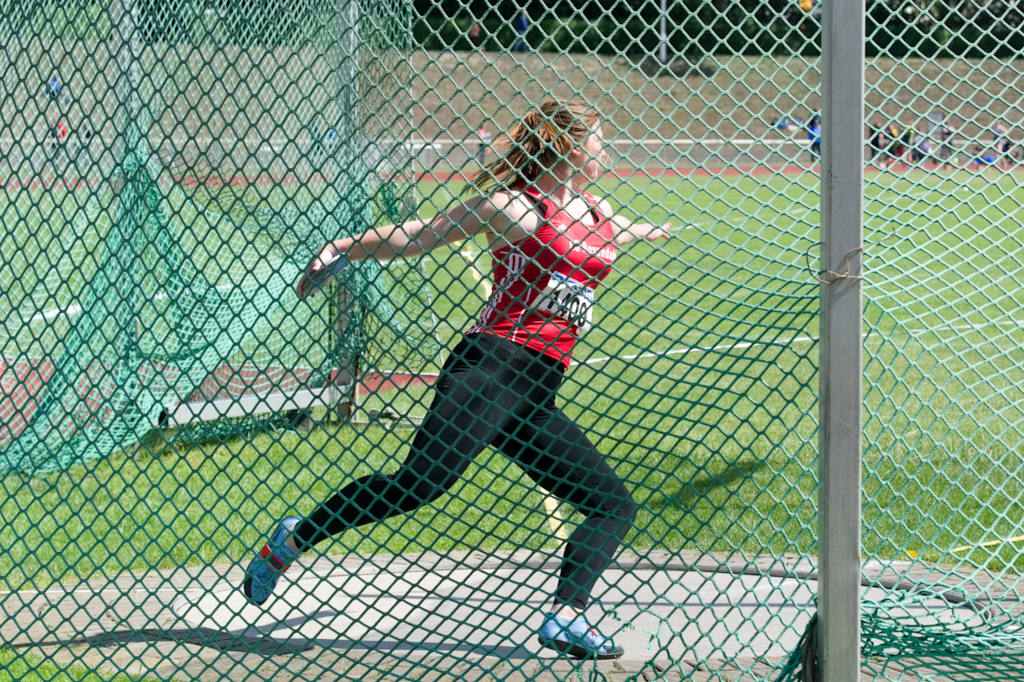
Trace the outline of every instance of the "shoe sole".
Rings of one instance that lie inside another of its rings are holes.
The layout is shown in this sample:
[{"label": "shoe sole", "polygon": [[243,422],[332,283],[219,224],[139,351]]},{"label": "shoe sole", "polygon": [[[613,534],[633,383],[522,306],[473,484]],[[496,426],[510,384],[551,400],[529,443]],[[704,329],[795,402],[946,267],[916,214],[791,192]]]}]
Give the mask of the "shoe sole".
[{"label": "shoe sole", "polygon": [[252,578],[247,576],[243,583],[243,595],[249,604],[257,606],[261,606],[268,600],[259,601],[255,600],[251,595]]},{"label": "shoe sole", "polygon": [[567,641],[538,638],[538,641],[542,646],[556,650],[569,656],[581,660],[587,659],[606,660],[611,660],[621,658],[624,654],[624,650],[618,649],[608,653],[600,653],[592,652],[578,645]]}]

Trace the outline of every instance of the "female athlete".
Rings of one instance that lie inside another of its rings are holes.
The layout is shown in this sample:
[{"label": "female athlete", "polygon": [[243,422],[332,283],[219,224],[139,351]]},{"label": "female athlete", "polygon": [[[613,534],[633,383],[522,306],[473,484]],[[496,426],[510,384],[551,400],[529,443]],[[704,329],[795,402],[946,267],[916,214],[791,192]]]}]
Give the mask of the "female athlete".
[{"label": "female athlete", "polygon": [[268,599],[283,572],[303,552],[345,530],[409,512],[438,498],[458,480],[474,457],[489,445],[511,458],[541,487],[586,517],[567,540],[552,611],[544,615],[538,632],[540,644],[576,657],[619,658],[624,650],[590,627],[583,614],[595,582],[610,562],[636,511],[630,493],[581,430],[556,407],[555,396],[579,336],[591,326],[594,290],[611,268],[618,247],[633,241],[668,237],[668,226],[634,223],[612,213],[608,204],[585,191],[602,173],[606,159],[598,114],[579,102],[544,101],[510,130],[504,139],[505,153],[477,176],[472,185],[481,195],[429,221],[413,221],[372,229],[360,235],[329,242],[310,263],[296,286],[299,297],[309,295],[326,270],[339,260],[407,258],[483,233],[491,243],[495,288],[477,322],[451,352],[436,383],[433,401],[402,466],[392,475],[373,474],[350,483],[304,518],[285,518],[247,569],[242,591],[250,602],[261,605]]}]

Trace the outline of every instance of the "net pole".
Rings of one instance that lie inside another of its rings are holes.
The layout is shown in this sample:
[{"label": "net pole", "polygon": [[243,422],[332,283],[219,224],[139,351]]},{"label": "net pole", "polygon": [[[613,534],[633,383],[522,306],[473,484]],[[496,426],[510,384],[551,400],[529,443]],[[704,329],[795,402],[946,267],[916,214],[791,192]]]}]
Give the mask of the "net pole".
[{"label": "net pole", "polygon": [[128,145],[132,143],[128,128],[140,125],[138,119],[141,109],[141,100],[139,92],[140,78],[139,59],[141,50],[138,32],[138,20],[135,0],[113,0],[111,7],[112,25],[116,27],[112,32],[115,38],[118,72],[117,94],[119,110],[119,114],[116,119],[116,140],[114,152],[114,159],[122,159]]},{"label": "net pole", "polygon": [[819,667],[826,682],[856,682],[859,677],[860,622],[859,617],[861,497],[861,363],[862,293],[860,280],[862,247],[863,170],[862,151],[864,93],[864,0],[837,0],[823,3],[822,90],[823,122],[821,188],[822,243],[821,252],[821,313],[819,513],[820,534],[818,603],[820,623]]},{"label": "net pole", "polygon": [[[360,48],[359,25],[359,4],[353,0],[336,0],[334,7],[335,35],[330,54],[330,65],[333,76],[331,99],[327,106],[333,107],[328,118],[330,128],[335,129],[337,136],[337,144],[345,150],[343,158],[350,158],[350,152],[360,153],[359,146],[366,150],[366,142],[358,133],[359,102],[356,90],[359,79],[359,52]],[[363,183],[365,178],[352,177],[351,168],[340,168],[337,159],[341,149],[337,149],[328,161],[332,182],[340,182],[346,186]]]},{"label": "net pole", "polygon": [[668,63],[667,13],[668,15],[667,0],[661,0],[659,26],[660,39],[659,44],[659,56],[660,62],[664,65]]}]

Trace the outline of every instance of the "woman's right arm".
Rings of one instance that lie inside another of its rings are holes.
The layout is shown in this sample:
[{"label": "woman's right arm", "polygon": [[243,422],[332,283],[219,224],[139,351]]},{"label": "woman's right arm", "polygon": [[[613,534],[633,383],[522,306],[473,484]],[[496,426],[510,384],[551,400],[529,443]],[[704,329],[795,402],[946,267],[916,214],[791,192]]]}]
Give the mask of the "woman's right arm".
[{"label": "woman's right arm", "polygon": [[355,236],[331,241],[328,246],[352,261],[366,259],[387,260],[412,256],[427,252],[444,243],[451,243],[471,237],[479,232],[486,221],[490,219],[488,202],[481,198],[468,202],[437,216],[429,221],[415,220],[374,228]]},{"label": "woman's right arm", "polygon": [[429,251],[440,245],[460,241],[483,232],[487,233],[492,243],[509,243],[523,239],[539,227],[538,213],[531,210],[522,198],[500,192],[487,197],[477,197],[428,221],[415,220],[371,229],[361,234],[328,242],[309,262],[296,285],[296,292],[302,298],[314,289],[319,272],[341,257],[351,260],[377,259],[382,260],[412,256]]},{"label": "woman's right arm", "polygon": [[361,234],[330,241],[310,263],[313,269],[341,254],[351,261],[368,259],[385,260],[413,256],[430,251],[438,246],[464,240],[485,231],[493,239],[515,240],[537,226],[530,224],[530,215],[523,211],[522,202],[503,193],[474,198],[428,221],[415,220],[371,229]]}]

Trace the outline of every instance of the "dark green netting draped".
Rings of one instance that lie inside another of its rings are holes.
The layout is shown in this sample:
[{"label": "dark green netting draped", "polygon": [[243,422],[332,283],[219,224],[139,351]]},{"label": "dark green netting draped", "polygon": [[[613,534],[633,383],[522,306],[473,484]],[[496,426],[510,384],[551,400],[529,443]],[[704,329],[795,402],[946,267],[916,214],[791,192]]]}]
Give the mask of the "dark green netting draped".
[{"label": "dark green netting draped", "polygon": [[[81,253],[93,274],[84,284],[78,311],[46,360],[54,367],[19,433],[2,445],[6,469],[35,474],[57,470],[130,448],[161,423],[161,414],[202,392],[212,378],[222,383],[240,375],[249,386],[323,386],[342,362],[365,351],[364,313],[407,342],[436,353],[436,340],[418,327],[413,311],[381,267],[370,261],[347,271],[339,284],[351,295],[343,311],[329,295],[307,305],[292,294],[292,285],[324,234],[340,237],[366,230],[376,215],[367,188],[356,186],[346,193],[332,187],[299,209],[254,207],[235,201],[233,210],[224,211],[207,191],[187,192],[165,174],[144,140],[139,139],[121,162],[118,185],[98,192],[74,215],[75,233],[103,232],[100,242]],[[214,421],[190,428],[191,438],[225,437],[254,428],[248,419]],[[332,326],[336,314],[353,320],[340,335]],[[394,214],[394,200],[381,205]]]}]

